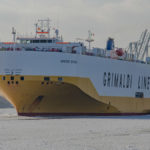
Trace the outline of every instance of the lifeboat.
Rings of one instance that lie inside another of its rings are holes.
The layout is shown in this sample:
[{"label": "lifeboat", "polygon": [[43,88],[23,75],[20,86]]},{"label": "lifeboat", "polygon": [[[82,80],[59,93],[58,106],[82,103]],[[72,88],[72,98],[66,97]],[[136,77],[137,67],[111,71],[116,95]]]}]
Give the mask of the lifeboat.
[{"label": "lifeboat", "polygon": [[115,51],[115,52],[117,56],[123,56],[124,54],[123,50],[124,49],[120,48]]}]

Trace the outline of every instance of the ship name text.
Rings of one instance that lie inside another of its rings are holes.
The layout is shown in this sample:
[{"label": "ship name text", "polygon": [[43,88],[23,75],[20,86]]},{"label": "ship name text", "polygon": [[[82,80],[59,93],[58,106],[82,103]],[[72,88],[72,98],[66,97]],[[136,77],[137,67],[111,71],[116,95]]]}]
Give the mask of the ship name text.
[{"label": "ship name text", "polygon": [[104,87],[108,87],[123,88],[132,88],[132,75],[130,74],[112,73],[110,72],[104,72],[103,77],[103,85]]},{"label": "ship name text", "polygon": [[[103,77],[103,86],[106,87],[124,88],[132,88],[133,80],[133,76],[130,74],[114,73],[108,72],[104,72]],[[137,85],[137,89],[142,90],[150,90],[150,76],[138,76]]]},{"label": "ship name text", "polygon": [[71,60],[68,59],[64,60],[60,60],[61,63],[66,63],[75,64],[79,63],[75,60]]}]

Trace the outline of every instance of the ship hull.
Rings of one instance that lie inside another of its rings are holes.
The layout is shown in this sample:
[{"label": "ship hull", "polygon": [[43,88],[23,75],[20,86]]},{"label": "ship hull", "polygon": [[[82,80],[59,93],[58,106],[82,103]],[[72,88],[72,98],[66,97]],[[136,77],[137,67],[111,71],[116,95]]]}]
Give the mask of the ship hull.
[{"label": "ship hull", "polygon": [[[40,115],[82,115],[91,114],[95,115],[99,113],[108,113],[119,112],[113,107],[96,100],[85,93],[78,87],[77,86],[70,83],[59,81],[56,79],[59,77],[51,77],[51,81],[44,81],[44,77],[41,76],[39,77],[24,76],[24,81],[20,81],[20,76],[14,76],[14,81],[10,80],[11,76],[6,76],[5,75],[6,79],[5,81],[1,80],[0,85],[1,83],[1,90],[3,94],[14,106],[16,109],[19,115],[33,116]],[[70,79],[64,77],[64,80],[68,80],[69,81]],[[79,79],[75,78],[74,81]]]},{"label": "ship hull", "polygon": [[[130,115],[149,114],[150,112],[150,71],[150,65],[117,60],[92,56],[88,56],[77,54],[70,54],[54,52],[20,52],[14,51],[12,52],[0,52],[0,90],[3,96],[13,104],[19,115],[33,116],[42,115],[46,116],[47,115]],[[142,93],[143,97],[136,97],[136,93]]]},{"label": "ship hull", "polygon": [[[25,116],[83,116],[87,115],[94,116],[122,115],[136,115],[149,114],[149,110],[148,106],[150,105],[150,99],[141,99],[143,100],[132,98],[112,97],[108,97],[98,96],[96,91],[90,80],[85,78],[71,77],[62,77],[62,81],[59,81],[60,76],[50,76],[50,81],[44,81],[44,76],[24,76],[24,80],[20,80],[22,76],[13,76],[15,79],[11,80],[12,76],[8,75],[9,76],[5,76],[5,80],[2,80],[4,76],[1,76],[0,85],[1,83],[1,91],[4,96],[13,104],[17,111],[18,115]],[[88,95],[94,95],[93,96]]]}]

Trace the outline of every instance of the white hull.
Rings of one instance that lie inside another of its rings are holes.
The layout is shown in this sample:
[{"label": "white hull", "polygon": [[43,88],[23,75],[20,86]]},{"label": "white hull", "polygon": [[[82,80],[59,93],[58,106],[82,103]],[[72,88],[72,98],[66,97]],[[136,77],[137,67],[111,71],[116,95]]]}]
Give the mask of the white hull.
[{"label": "white hull", "polygon": [[94,86],[97,92],[101,96],[108,96],[129,97],[134,98],[136,92],[144,92],[144,98],[150,98],[150,65],[133,62],[126,61],[122,60],[108,59],[107,58],[86,56],[86,55],[75,54],[52,52],[43,52],[21,51],[12,51],[14,52],[0,51],[0,75],[17,75],[17,74],[21,75],[54,76],[78,77],[85,78],[89,78]]}]

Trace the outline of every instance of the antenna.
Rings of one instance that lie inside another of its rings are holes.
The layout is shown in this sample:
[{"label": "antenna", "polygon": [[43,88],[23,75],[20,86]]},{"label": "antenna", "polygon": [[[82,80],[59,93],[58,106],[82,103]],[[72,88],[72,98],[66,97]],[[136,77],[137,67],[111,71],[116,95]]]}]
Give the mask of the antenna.
[{"label": "antenna", "polygon": [[55,30],[56,38],[59,39],[59,30],[57,29]]},{"label": "antenna", "polygon": [[58,30],[59,29],[60,21],[60,12],[58,12],[60,10],[57,10],[57,22],[56,26]]},{"label": "antenna", "polygon": [[88,32],[89,34],[87,39],[86,40],[89,44],[89,50],[91,50],[91,42],[93,42],[95,40],[91,37],[95,35],[89,30]]},{"label": "antenna", "polygon": [[36,33],[35,37],[37,38],[37,34],[38,30],[37,32],[38,26],[37,22],[35,25],[35,33]]},{"label": "antenna", "polygon": [[16,31],[14,27],[12,27],[12,29],[13,41],[15,44],[16,40]]}]

